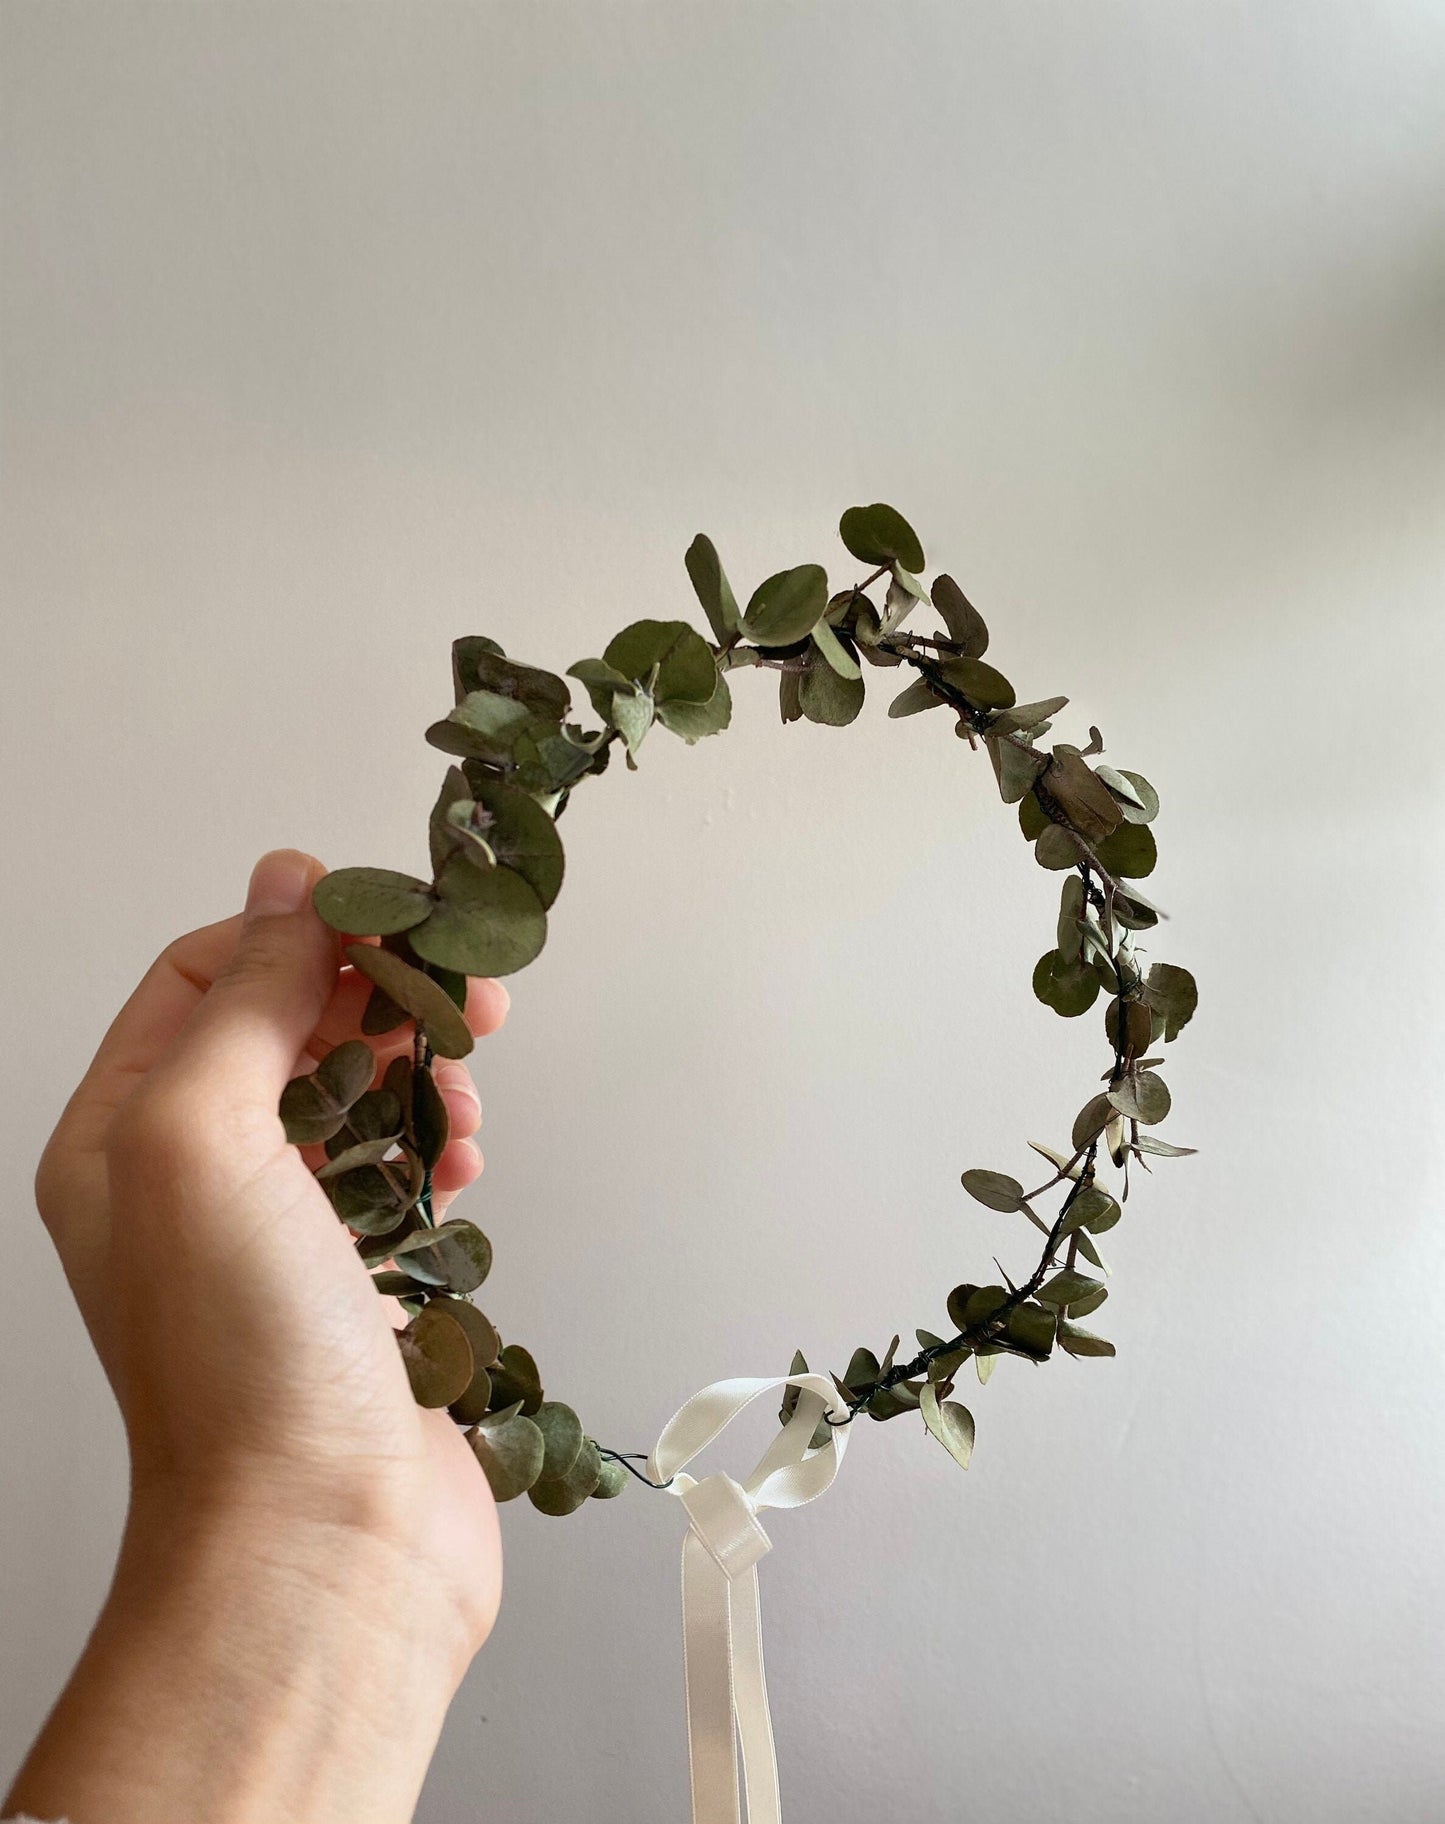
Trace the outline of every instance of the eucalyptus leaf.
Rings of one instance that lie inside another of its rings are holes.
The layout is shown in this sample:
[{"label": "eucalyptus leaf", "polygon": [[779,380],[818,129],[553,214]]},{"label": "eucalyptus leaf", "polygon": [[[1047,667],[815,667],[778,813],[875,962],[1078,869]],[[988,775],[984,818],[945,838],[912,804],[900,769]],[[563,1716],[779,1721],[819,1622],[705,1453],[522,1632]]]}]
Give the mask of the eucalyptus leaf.
[{"label": "eucalyptus leaf", "polygon": [[1118,799],[1122,816],[1125,822],[1143,824],[1150,823],[1159,811],[1159,799],[1154,789],[1143,776],[1133,772],[1121,771],[1102,765],[1096,769],[1099,776]]},{"label": "eucalyptus leaf", "polygon": [[570,694],[564,680],[547,671],[507,659],[491,640],[474,637],[459,640],[453,643],[453,675],[460,702],[475,692],[483,691],[518,702],[530,715],[558,722],[570,711]]},{"label": "eucalyptus leaf", "polygon": [[601,1459],[598,1484],[592,1491],[592,1499],[614,1499],[622,1493],[629,1479],[628,1473],[622,1463],[614,1459]]},{"label": "eucalyptus leaf", "polygon": [[519,737],[539,720],[526,704],[494,691],[480,689],[471,692],[440,721],[428,728],[425,737],[429,744],[448,754],[503,763],[509,761]]},{"label": "eucalyptus leaf", "polygon": [[922,1388],[919,1399],[919,1407],[928,1431],[940,1442],[959,1465],[966,1469],[969,1465],[975,1438],[975,1422],[969,1410],[957,1402],[939,1400],[937,1387],[931,1383]]},{"label": "eucalyptus leaf", "polygon": [[1059,1327],[1058,1339],[1061,1348],[1071,1355],[1079,1357],[1112,1357],[1117,1353],[1113,1344],[1075,1324],[1064,1322]]},{"label": "eucalyptus leaf", "polygon": [[438,983],[391,952],[377,946],[354,944],[345,948],[348,962],[416,1020],[435,1052],[446,1058],[463,1058],[472,1051],[475,1040],[460,1009]]},{"label": "eucalyptus leaf", "polygon": [[429,1303],[396,1337],[416,1402],[425,1408],[440,1408],[450,1404],[465,1390],[473,1375],[472,1351],[464,1330],[444,1309],[441,1303]]},{"label": "eucalyptus leaf", "polygon": [[1140,1134],[1134,1143],[1140,1151],[1154,1155],[1168,1157],[1194,1156],[1198,1149],[1176,1146],[1148,1134]]},{"label": "eucalyptus leaf", "polygon": [[857,660],[851,655],[825,619],[818,622],[812,632],[813,643],[826,662],[842,680],[858,680],[861,676],[861,669]]},{"label": "eucalyptus leaf", "polygon": [[495,977],[516,972],[534,959],[546,941],[546,912],[534,888],[519,872],[501,865],[484,873],[459,856],[448,863],[437,884],[438,902],[427,921],[410,932],[411,946],[422,960],[472,976]]},{"label": "eucalyptus leaf", "polygon": [[405,874],[374,868],[346,868],[330,872],[317,883],[311,898],[315,909],[326,925],[345,934],[360,936],[386,935],[410,929],[426,919],[433,906],[428,884]]},{"label": "eucalyptus leaf", "polygon": [[466,1436],[486,1476],[494,1498],[500,1503],[514,1499],[530,1489],[539,1475],[544,1455],[544,1443],[540,1432],[532,1420],[514,1409],[487,1415]]},{"label": "eucalyptus leaf", "polygon": [[1041,957],[1033,972],[1032,985],[1036,997],[1063,1017],[1078,1017],[1092,1006],[1100,990],[1098,978],[1091,968],[1077,961],[1069,962],[1056,950],[1051,950]]},{"label": "eucalyptus leaf", "polygon": [[1101,866],[1118,878],[1144,878],[1153,872],[1157,859],[1157,848],[1152,831],[1145,825],[1122,822],[1111,835],[1096,845],[1095,851]]},{"label": "eucalyptus leaf", "polygon": [[1119,827],[1121,819],[1119,805],[1076,748],[1065,744],[1056,744],[1042,783],[1044,788],[1060,807],[1075,829],[1092,844],[1098,844]]},{"label": "eucalyptus leaf", "polygon": [[540,1479],[556,1480],[565,1476],[573,1467],[582,1448],[584,1437],[581,1422],[572,1407],[561,1402],[544,1400],[532,1416],[543,1437],[545,1454]]},{"label": "eucalyptus leaf", "polygon": [[725,730],[730,725],[732,710],[732,696],[726,678],[719,672],[713,696],[704,704],[695,704],[679,700],[660,702],[656,708],[657,718],[670,731],[691,745],[702,739]]},{"label": "eucalyptus leaf", "polygon": [[962,1186],[978,1201],[995,1210],[1013,1212],[1024,1208],[1026,1203],[1022,1183],[1008,1175],[985,1169],[974,1168],[964,1172],[961,1177]]},{"label": "eucalyptus leaf", "polygon": [[444,1287],[453,1292],[465,1294],[481,1286],[490,1271],[493,1252],[489,1240],[475,1225],[463,1219],[453,1218],[430,1229],[425,1228],[403,1241],[393,1250],[392,1259],[399,1268],[425,1283]]},{"label": "eucalyptus leaf", "polygon": [[685,564],[694,589],[718,643],[725,644],[742,631],[742,618],[737,602],[712,540],[700,532],[695,537],[685,556]]},{"label": "eucalyptus leaf", "polygon": [[832,726],[847,726],[860,712],[865,698],[865,685],[861,675],[851,679],[844,677],[822,660],[814,660],[802,675],[799,687],[799,705],[804,716],[814,723]]},{"label": "eucalyptus leaf", "polygon": [[543,1390],[536,1363],[529,1351],[520,1345],[510,1344],[500,1351],[496,1364],[491,1368],[494,1403],[499,1407],[519,1402],[522,1410],[530,1415],[536,1413],[543,1402]]},{"label": "eucalyptus leaf", "polygon": [[1035,844],[1035,857],[1041,867],[1054,871],[1077,867],[1085,857],[1072,833],[1060,824],[1048,822],[1040,833]]},{"label": "eucalyptus leaf", "polygon": [[930,593],[933,605],[943,619],[950,640],[961,649],[959,656],[977,659],[988,649],[989,631],[984,620],[951,576],[941,573],[935,579]]},{"label": "eucalyptus leaf", "polygon": [[991,734],[986,743],[994,769],[1002,801],[1006,803],[1018,803],[1035,783],[1044,769],[1046,763],[1043,758],[1007,738],[995,738]]},{"label": "eucalyptus leaf", "polygon": [[554,818],[526,791],[500,780],[478,781],[475,790],[476,799],[491,820],[486,837],[498,863],[516,872],[531,886],[545,909],[551,907],[562,886],[565,863],[563,847]]},{"label": "eucalyptus leaf", "polygon": [[1167,1116],[1171,1103],[1170,1094],[1164,1080],[1151,1070],[1133,1072],[1108,1091],[1108,1098],[1112,1106],[1127,1118],[1149,1125],[1159,1124]]},{"label": "eucalyptus leaf", "polygon": [[908,684],[890,704],[888,712],[889,719],[898,719],[930,709],[948,706],[945,698],[938,694],[924,678],[918,678]]},{"label": "eucalyptus leaf", "polygon": [[977,658],[953,657],[941,663],[938,669],[943,678],[974,707],[981,710],[1008,709],[1015,701],[1015,692],[1010,682],[992,666]]},{"label": "eucalyptus leaf", "polygon": [[1067,1236],[1083,1228],[1096,1233],[1108,1232],[1120,1219],[1122,1212],[1117,1200],[1100,1186],[1089,1184],[1079,1189],[1071,1199],[1060,1232],[1061,1236]]},{"label": "eucalyptus leaf", "polygon": [[576,1510],[597,1488],[601,1479],[601,1460],[594,1442],[588,1438],[583,1443],[574,1462],[565,1474],[555,1479],[548,1479],[540,1475],[528,1491],[530,1500],[539,1511],[553,1517],[565,1516]]},{"label": "eucalyptus leaf", "polygon": [[760,585],[751,598],[744,619],[744,628],[749,638],[761,646],[773,648],[786,646],[808,635],[824,616],[828,598],[826,574],[820,566],[808,564],[775,574]]},{"label": "eucalyptus leaf", "polygon": [[603,661],[628,679],[642,685],[655,701],[684,701],[701,704],[712,698],[717,682],[717,665],[705,639],[683,621],[639,620],[611,639],[603,654]]},{"label": "eucalyptus leaf", "polygon": [[916,573],[924,568],[925,558],[921,543],[910,525],[895,509],[882,503],[846,509],[840,520],[839,534],[847,550],[862,563],[876,566],[897,563],[908,571]]},{"label": "eucalyptus leaf", "polygon": [[1194,977],[1188,970],[1165,963],[1155,963],[1150,967],[1142,989],[1142,997],[1150,1010],[1164,1018],[1164,1039],[1173,1040],[1193,1016],[1198,1004],[1198,992]]},{"label": "eucalyptus leaf", "polygon": [[1100,1282],[1075,1270],[1066,1268],[1055,1273],[1039,1290],[1035,1295],[1039,1303],[1053,1307],[1067,1307],[1090,1296],[1095,1292],[1105,1290]]}]

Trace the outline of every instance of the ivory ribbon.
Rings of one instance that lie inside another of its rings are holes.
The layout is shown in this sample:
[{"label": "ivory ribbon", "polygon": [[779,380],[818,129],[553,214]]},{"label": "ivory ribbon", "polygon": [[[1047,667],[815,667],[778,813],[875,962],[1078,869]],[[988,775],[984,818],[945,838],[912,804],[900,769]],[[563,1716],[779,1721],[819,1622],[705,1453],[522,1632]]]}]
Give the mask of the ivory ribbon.
[{"label": "ivory ribbon", "polygon": [[[649,1462],[650,1475],[681,1500],[690,1521],[682,1552],[683,1631],[693,1824],[741,1824],[744,1797],[748,1824],[782,1824],[776,1758],[763,1663],[757,1562],[772,1546],[758,1516],[764,1509],[799,1507],[823,1494],[832,1483],[843,1458],[850,1426],[831,1427],[827,1443],[810,1452],[809,1439],[825,1411],[841,1419],[848,1411],[829,1379],[821,1374],[803,1373],[774,1379],[740,1378],[716,1382],[689,1399],[665,1427]],[[770,1390],[791,1386],[800,1389],[797,1406],[745,1483],[720,1472],[695,1481],[684,1469],[745,1407]],[[740,1795],[737,1763],[741,1748],[744,1781]]]}]

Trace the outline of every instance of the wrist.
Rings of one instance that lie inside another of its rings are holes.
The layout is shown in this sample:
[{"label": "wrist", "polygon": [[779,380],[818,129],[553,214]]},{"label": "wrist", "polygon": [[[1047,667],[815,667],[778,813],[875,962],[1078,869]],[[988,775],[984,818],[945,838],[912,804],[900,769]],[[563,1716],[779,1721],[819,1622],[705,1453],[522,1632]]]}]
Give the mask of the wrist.
[{"label": "wrist", "polygon": [[471,1653],[465,1631],[428,1592],[405,1553],[383,1539],[334,1521],[298,1519],[230,1498],[161,1498],[153,1490],[134,1502],[110,1595],[82,1660],[10,1797],[10,1807],[43,1816],[104,1817],[112,1824],[183,1824],[200,1815],[217,1824],[385,1824],[409,1820],[447,1710]]}]

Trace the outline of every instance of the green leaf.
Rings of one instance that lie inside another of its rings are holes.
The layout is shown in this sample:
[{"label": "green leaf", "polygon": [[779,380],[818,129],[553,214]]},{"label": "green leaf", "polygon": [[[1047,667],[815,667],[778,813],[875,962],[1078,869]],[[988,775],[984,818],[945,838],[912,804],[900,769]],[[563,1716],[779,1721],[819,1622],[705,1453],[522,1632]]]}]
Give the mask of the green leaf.
[{"label": "green leaf", "polygon": [[1012,1308],[1007,1319],[1006,1334],[1009,1343],[1021,1352],[1039,1360],[1045,1359],[1052,1351],[1056,1324],[1053,1312],[1035,1304],[1025,1303]]},{"label": "green leaf", "polygon": [[573,1464],[565,1474],[555,1479],[538,1478],[528,1491],[530,1500],[539,1511],[550,1516],[559,1517],[572,1513],[598,1488],[601,1478],[601,1460],[595,1444],[588,1438],[583,1444]]},{"label": "green leaf", "polygon": [[471,976],[495,977],[512,973],[528,965],[542,949],[546,936],[546,912],[534,888],[515,870],[500,865],[485,872],[459,857],[448,863],[437,884],[439,901],[428,920],[410,933],[411,948],[425,961]]},{"label": "green leaf", "polygon": [[494,1403],[499,1407],[519,1402],[522,1410],[530,1414],[536,1413],[543,1401],[542,1385],[536,1363],[529,1351],[520,1345],[512,1344],[502,1349],[492,1370]]},{"label": "green leaf", "polygon": [[1015,692],[1010,682],[992,666],[977,658],[953,657],[942,663],[938,669],[946,681],[974,707],[981,710],[1008,709],[1015,701]]},{"label": "green leaf", "polygon": [[540,1479],[549,1481],[561,1479],[572,1469],[582,1448],[584,1437],[581,1422],[573,1409],[564,1403],[543,1400],[532,1417],[543,1437],[545,1454]]},{"label": "green leaf", "polygon": [[532,887],[543,907],[548,909],[556,899],[564,877],[565,861],[563,846],[553,818],[530,793],[503,781],[478,779],[475,786],[475,798],[491,821],[485,835],[498,863],[520,875]]},{"label": "green leaf", "polygon": [[875,566],[896,562],[910,572],[922,571],[925,561],[922,546],[911,526],[895,509],[882,503],[850,508],[843,513],[839,526],[840,537],[848,551],[861,562]]},{"label": "green leaf", "polygon": [[707,617],[717,642],[723,646],[742,631],[742,616],[713,542],[706,535],[698,533],[685,554],[685,564],[694,589]]},{"label": "green leaf", "polygon": [[1107,1232],[1119,1221],[1122,1213],[1120,1206],[1114,1197],[1097,1185],[1085,1185],[1071,1198],[1060,1233],[1063,1237],[1082,1229],[1097,1233]]},{"label": "green leaf", "polygon": [[425,737],[429,744],[448,754],[502,763],[509,761],[520,736],[538,720],[524,703],[490,690],[478,690],[470,693],[441,720],[427,729]]},{"label": "green leaf", "polygon": [[463,1058],[473,1050],[474,1038],[459,1008],[441,985],[388,950],[376,946],[358,944],[347,946],[345,953],[351,965],[380,988],[395,1004],[402,1007],[422,1028],[433,1049],[445,1058]]},{"label": "green leaf", "polygon": [[1172,1102],[1165,1081],[1153,1071],[1143,1070],[1129,1076],[1108,1091],[1108,1101],[1125,1117],[1153,1126],[1166,1118]]},{"label": "green leaf", "polygon": [[817,650],[842,680],[855,680],[861,677],[861,667],[848,651],[826,620],[820,620],[813,629],[812,638]]},{"label": "green leaf", "polygon": [[1074,963],[1080,959],[1082,948],[1082,933],[1080,922],[1087,910],[1083,882],[1077,874],[1069,874],[1062,883],[1056,935],[1057,952],[1065,962]]},{"label": "green leaf", "polygon": [[1077,961],[1068,962],[1054,949],[1041,956],[1031,979],[1036,998],[1064,1017],[1076,1017],[1086,1012],[1096,999],[1100,989],[1099,980],[1092,968]]},{"label": "green leaf", "polygon": [[1069,702],[1069,698],[1060,696],[1023,705],[1017,705],[997,713],[990,726],[990,732],[999,735],[1027,732],[1040,729]]},{"label": "green leaf", "polygon": [[1104,1130],[1114,1113],[1113,1107],[1106,1094],[1100,1094],[1091,1099],[1079,1113],[1074,1122],[1071,1139],[1076,1150],[1086,1145]]},{"label": "green leaf", "polygon": [[465,1294],[482,1285],[490,1270],[493,1252],[489,1240],[475,1225],[462,1219],[452,1219],[433,1228],[421,1230],[398,1244],[390,1256],[398,1268],[425,1283],[444,1287],[453,1292]]},{"label": "green leaf", "polygon": [[826,573],[820,566],[807,564],[776,574],[765,581],[753,594],[744,617],[744,628],[749,638],[764,647],[787,646],[807,636],[824,616],[828,600]]},{"label": "green leaf", "polygon": [[460,1325],[437,1303],[429,1303],[396,1337],[416,1402],[426,1408],[440,1408],[450,1404],[465,1390],[472,1377],[474,1366],[470,1344]]},{"label": "green leaf", "polygon": [[475,1425],[487,1416],[492,1402],[491,1378],[487,1368],[477,1365],[466,1388],[449,1406],[450,1415],[456,1422],[465,1426]]},{"label": "green leaf", "polygon": [[469,802],[473,795],[463,770],[456,765],[448,768],[429,819],[429,835],[430,857],[434,874],[439,873],[447,860],[463,843],[463,837],[449,822],[448,815],[453,805]]},{"label": "green leaf", "polygon": [[530,1489],[539,1475],[544,1455],[543,1439],[536,1425],[514,1408],[487,1415],[466,1436],[486,1476],[494,1498],[500,1503],[514,1499]]},{"label": "green leaf", "polygon": [[719,672],[713,696],[704,704],[694,704],[681,701],[662,702],[657,705],[657,717],[669,731],[679,736],[690,745],[705,737],[721,732],[729,726],[732,710],[732,697],[726,678]]},{"label": "green leaf", "polygon": [[1101,764],[1096,770],[1099,777],[1117,797],[1123,819],[1128,823],[1147,824],[1158,814],[1159,799],[1152,785],[1138,773],[1117,770]]},{"label": "green leaf", "polygon": [[629,1479],[628,1474],[622,1463],[614,1459],[601,1459],[598,1485],[592,1490],[592,1499],[610,1499],[615,1498],[622,1493]]},{"label": "green leaf", "polygon": [[1120,812],[1116,801],[1076,748],[1065,744],[1056,744],[1042,783],[1045,790],[1057,803],[1075,829],[1092,844],[1098,844],[1120,825]]},{"label": "green leaf", "polygon": [[611,699],[615,691],[627,688],[632,681],[626,675],[602,660],[589,658],[580,661],[568,668],[567,675],[576,678],[584,684],[595,712],[605,720],[610,717]]},{"label": "green leaf", "polygon": [[941,573],[935,578],[931,592],[932,603],[942,618],[950,640],[962,649],[959,656],[980,659],[989,645],[989,633],[986,623],[951,576]]},{"label": "green leaf", "polygon": [[1032,787],[1044,769],[1046,761],[1008,738],[998,739],[990,734],[986,741],[1003,803],[1018,803]]},{"label": "green leaf", "polygon": [[930,687],[926,679],[918,678],[906,686],[902,692],[889,704],[888,715],[891,719],[898,719],[930,709],[948,706],[946,700]]},{"label": "green leaf", "polygon": [[643,740],[653,723],[655,712],[654,700],[639,686],[613,693],[609,708],[609,719],[622,735],[629,757],[634,760]]},{"label": "green leaf", "polygon": [[1198,992],[1194,977],[1187,969],[1164,963],[1155,963],[1150,967],[1142,988],[1142,998],[1151,1011],[1161,1016],[1164,1022],[1163,1035],[1167,1042],[1173,1040],[1193,1016],[1198,1004]]},{"label": "green leaf", "polygon": [[631,624],[610,641],[603,654],[603,662],[647,689],[653,700],[707,703],[715,691],[718,673],[715,660],[706,640],[685,622],[643,619]]},{"label": "green leaf", "polygon": [[1021,830],[1026,840],[1033,843],[1049,825],[1050,820],[1044,811],[1035,793],[1031,790],[1024,795],[1019,805],[1019,821]]},{"label": "green leaf", "polygon": [[459,701],[476,692],[483,691],[512,700],[526,709],[529,714],[553,722],[562,720],[570,711],[570,693],[564,680],[547,671],[508,660],[494,642],[474,636],[457,640],[452,647],[453,675]]},{"label": "green leaf", "polygon": [[437,1297],[432,1302],[440,1305],[465,1330],[472,1348],[474,1362],[478,1368],[490,1368],[500,1354],[500,1340],[496,1331],[484,1314],[469,1299],[457,1297]]},{"label": "green leaf", "polygon": [[1049,1280],[1035,1295],[1039,1303],[1053,1307],[1067,1307],[1090,1296],[1097,1291],[1106,1291],[1101,1282],[1071,1269],[1065,1268],[1054,1274]]},{"label": "green leaf", "polygon": [[337,1134],[345,1122],[349,1111],[365,1092],[375,1071],[375,1058],[369,1047],[358,1039],[336,1046],[322,1061],[315,1072],[290,1080],[281,1094],[279,1110],[289,1143],[297,1145],[317,1145]]},{"label": "green leaf", "polygon": [[832,726],[846,726],[854,720],[860,712],[865,698],[865,685],[861,675],[851,680],[843,677],[820,659],[815,659],[802,674],[799,686],[799,705],[803,715],[816,724]]},{"label": "green leaf", "polygon": [[327,1142],[327,1153],[339,1152],[354,1141],[398,1137],[404,1132],[404,1117],[399,1097],[385,1083],[381,1086],[368,1091],[358,1098],[347,1113],[347,1124],[350,1134]]},{"label": "green leaf", "polygon": [[1095,851],[1101,865],[1113,875],[1122,878],[1143,878],[1153,872],[1157,859],[1157,848],[1152,831],[1145,825],[1123,822],[1108,838],[1096,844]]},{"label": "green leaf", "polygon": [[428,916],[433,903],[426,883],[408,875],[384,869],[346,868],[327,873],[317,884],[311,897],[316,911],[327,925],[344,934],[360,936],[388,935],[411,929]]},{"label": "green leaf", "polygon": [[929,1383],[920,1392],[919,1407],[928,1430],[943,1445],[961,1468],[968,1468],[975,1440],[975,1422],[969,1410],[957,1402],[947,1401],[940,1402],[936,1385]]},{"label": "green leaf", "polygon": [[1060,824],[1050,822],[1045,825],[1035,844],[1035,857],[1041,867],[1055,871],[1077,867],[1086,857],[1072,833]]},{"label": "green leaf", "polygon": [[318,1180],[324,1182],[361,1167],[380,1163],[396,1145],[394,1138],[382,1138],[359,1142],[347,1147],[316,1170],[315,1175]]},{"label": "green leaf", "polygon": [[1106,1340],[1074,1324],[1066,1322],[1059,1326],[1059,1344],[1068,1354],[1078,1357],[1113,1357],[1116,1353],[1114,1345]]},{"label": "green leaf", "polygon": [[876,1355],[864,1346],[854,1350],[843,1378],[845,1383],[851,1390],[860,1391],[870,1385],[880,1377],[881,1365]]},{"label": "green leaf", "polygon": [[449,1120],[445,1102],[429,1068],[416,1073],[409,1102],[409,1127],[411,1139],[426,1169],[433,1169],[439,1161],[449,1139]]},{"label": "green leaf", "polygon": [[1013,1212],[1023,1209],[1026,1203],[1022,1184],[1010,1176],[989,1170],[975,1168],[965,1171],[961,1177],[962,1186],[978,1201],[995,1210]]},{"label": "green leaf", "polygon": [[345,1172],[327,1184],[327,1191],[338,1218],[354,1232],[370,1235],[387,1234],[395,1228],[399,1219],[413,1204],[420,1189],[419,1177],[399,1163],[395,1166],[367,1165]]},{"label": "green leaf", "polygon": [[1176,1146],[1146,1134],[1140,1134],[1135,1143],[1140,1151],[1154,1155],[1168,1157],[1195,1156],[1198,1149]]},{"label": "green leaf", "polygon": [[795,671],[786,670],[779,673],[779,700],[780,716],[784,725],[802,718],[800,684],[802,675]]}]

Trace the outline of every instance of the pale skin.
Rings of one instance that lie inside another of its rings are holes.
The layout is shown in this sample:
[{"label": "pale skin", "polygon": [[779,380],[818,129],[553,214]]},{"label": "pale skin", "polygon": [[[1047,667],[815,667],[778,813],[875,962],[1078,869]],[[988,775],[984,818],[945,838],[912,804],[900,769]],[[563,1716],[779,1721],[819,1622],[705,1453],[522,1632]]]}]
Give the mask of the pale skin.
[{"label": "pale skin", "polygon": [[[496,1507],[470,1448],[448,1414],[415,1407],[392,1334],[391,1302],[378,1297],[302,1154],[286,1143],[275,1107],[285,1081],[358,1031],[368,984],[342,968],[339,942],[309,907],[321,864],[294,851],[275,851],[256,864],[245,913],[182,937],[162,954],[116,1019],[51,1138],[37,1176],[37,1202],[122,1412],[132,1459],[130,1510],[111,1592],[75,1671],[0,1811],[88,1824],[398,1824],[410,1817],[450,1700],[494,1620],[502,1586]],[[464,1065],[443,1064],[438,1073],[453,1132],[435,1177],[442,1204],[480,1172],[478,1100]],[[467,1022],[482,1037],[503,1023],[506,990],[486,981],[471,983]],[[372,1043],[382,1062],[410,1043],[410,1028]]]}]

